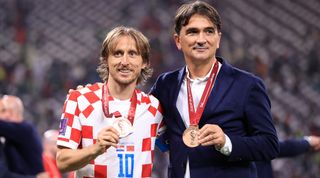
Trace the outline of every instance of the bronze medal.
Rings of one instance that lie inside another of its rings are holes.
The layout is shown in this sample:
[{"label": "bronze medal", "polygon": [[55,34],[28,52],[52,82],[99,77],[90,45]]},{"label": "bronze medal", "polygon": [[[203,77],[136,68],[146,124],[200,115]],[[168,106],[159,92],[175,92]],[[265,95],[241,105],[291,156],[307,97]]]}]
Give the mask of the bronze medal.
[{"label": "bronze medal", "polygon": [[199,130],[198,126],[192,125],[184,131],[183,136],[183,141],[186,146],[191,147],[195,147],[199,146],[198,139],[198,134]]},{"label": "bronze medal", "polygon": [[119,137],[122,138],[127,136],[133,132],[133,127],[131,123],[128,119],[121,117],[117,118],[116,117],[112,125],[119,133]]}]

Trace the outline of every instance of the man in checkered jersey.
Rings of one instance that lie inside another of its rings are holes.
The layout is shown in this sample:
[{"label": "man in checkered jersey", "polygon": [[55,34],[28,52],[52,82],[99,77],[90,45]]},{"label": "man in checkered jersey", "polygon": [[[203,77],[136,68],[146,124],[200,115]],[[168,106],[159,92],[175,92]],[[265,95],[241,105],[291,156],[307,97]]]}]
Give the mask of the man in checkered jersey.
[{"label": "man in checkered jersey", "polygon": [[151,177],[152,164],[155,141],[156,137],[162,128],[162,116],[159,101],[154,97],[144,93],[136,89],[137,84],[143,83],[151,76],[152,72],[149,59],[150,47],[147,38],[140,32],[132,28],[124,27],[117,27],[108,33],[103,43],[101,52],[100,63],[97,70],[105,84],[97,83],[71,92],[64,104],[60,127],[60,131],[57,143],[58,147],[57,160],[58,167],[62,172],[75,171],[75,177],[87,178],[92,177]]}]

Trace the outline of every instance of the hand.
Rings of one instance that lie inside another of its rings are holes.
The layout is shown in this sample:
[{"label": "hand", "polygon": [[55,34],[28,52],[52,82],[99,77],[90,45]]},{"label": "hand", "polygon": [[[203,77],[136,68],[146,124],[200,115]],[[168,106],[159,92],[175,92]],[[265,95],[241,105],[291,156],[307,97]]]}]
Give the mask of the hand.
[{"label": "hand", "polygon": [[[82,85],[78,85],[76,88],[76,90],[81,89],[85,87]],[[69,89],[68,92],[68,94],[71,94],[71,92],[76,91],[73,89]],[[86,84],[86,87],[93,85],[89,83],[90,84]]]},{"label": "hand", "polygon": [[[76,91],[77,90],[84,88],[84,86],[83,85],[79,85],[76,87]],[[75,91],[75,89],[69,89],[68,92],[68,94],[71,94],[71,92]],[[85,87],[88,87],[93,85],[90,83],[86,84]],[[100,82],[98,84],[100,87],[104,84]]]},{"label": "hand", "polygon": [[319,151],[320,149],[320,137],[316,136],[309,136],[309,143],[313,151]]},{"label": "hand", "polygon": [[206,146],[213,145],[217,148],[222,148],[225,144],[226,141],[224,132],[223,131],[218,125],[210,124],[205,124],[199,131],[199,142],[202,146]]},{"label": "hand", "polygon": [[116,147],[119,141],[119,134],[116,129],[110,126],[108,127],[106,127],[99,131],[97,139],[97,144],[99,148],[99,152],[102,153],[111,146]]}]

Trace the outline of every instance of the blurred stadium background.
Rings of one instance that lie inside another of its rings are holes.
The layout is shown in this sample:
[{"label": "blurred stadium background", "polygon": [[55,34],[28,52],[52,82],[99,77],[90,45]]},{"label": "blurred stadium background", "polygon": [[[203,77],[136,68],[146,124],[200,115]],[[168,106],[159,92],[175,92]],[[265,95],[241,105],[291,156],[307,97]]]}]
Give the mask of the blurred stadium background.
[{"label": "blurred stadium background", "polygon": [[[142,31],[150,40],[152,48],[152,64],[155,70],[153,77],[146,86],[140,88],[147,92],[160,73],[180,67],[184,64],[182,55],[178,52],[172,39],[172,29],[174,13],[183,1],[167,0],[89,0],[0,0],[0,93],[16,95],[22,98],[26,107],[25,118],[36,125],[41,133],[47,129],[58,128],[63,103],[69,88],[75,88],[78,84],[93,83],[100,80],[96,72],[101,44],[107,31],[118,25],[132,26]],[[280,139],[299,137],[311,134],[320,135],[320,0],[315,0],[214,0],[208,2],[216,7],[222,17],[222,42],[219,54],[238,67],[254,73],[264,79],[272,102],[272,111]],[[273,162],[277,178],[318,178],[320,173],[320,154],[313,154],[309,153],[292,159],[281,159]]]}]

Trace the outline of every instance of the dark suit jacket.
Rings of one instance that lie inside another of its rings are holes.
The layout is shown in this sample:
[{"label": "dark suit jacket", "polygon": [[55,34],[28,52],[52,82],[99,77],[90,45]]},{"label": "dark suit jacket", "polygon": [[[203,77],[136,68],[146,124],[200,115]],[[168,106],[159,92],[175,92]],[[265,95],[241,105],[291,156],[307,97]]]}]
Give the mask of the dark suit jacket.
[{"label": "dark suit jacket", "polygon": [[[278,156],[278,158],[291,157],[297,156],[302,154],[305,153],[310,150],[310,146],[309,142],[304,139],[290,139],[288,140],[287,140],[279,142],[280,144],[280,152]],[[274,177],[273,172],[271,161],[257,161],[256,164],[258,174],[258,178],[272,178]]]},{"label": "dark suit jacket", "polygon": [[214,146],[201,146],[194,148],[189,148],[185,146],[182,140],[182,136],[183,132],[186,128],[176,106],[178,94],[186,72],[185,67],[179,70],[162,74],[159,77],[151,90],[152,94],[159,99],[162,105],[165,122],[167,126],[166,136],[168,137],[170,156],[169,178],[180,178],[184,177],[187,159],[189,157],[191,178],[205,177],[218,178],[253,178],[257,177],[255,165],[253,161],[260,160],[269,160],[274,158],[278,155],[279,149],[278,140],[271,116],[269,99],[266,93],[264,84],[260,79],[251,74],[233,67],[227,63],[221,58],[217,58],[222,65],[208,100],[204,111],[199,123],[200,128],[206,124],[215,124],[219,125],[230,139],[232,143],[232,152],[230,156],[226,156],[215,150]]},{"label": "dark suit jacket", "polygon": [[3,148],[4,146],[2,142],[0,140],[0,178],[36,178],[36,176],[31,176],[20,174],[14,173],[10,171],[9,171],[6,159],[6,155],[4,153]]},{"label": "dark suit jacket", "polygon": [[10,171],[20,174],[29,175],[35,175],[39,173],[44,171],[42,160],[42,151],[43,151],[41,138],[36,129],[32,124],[25,121],[19,123],[7,122],[0,119],[0,136],[4,136],[6,140],[4,146],[4,152],[7,158],[6,162]]}]

